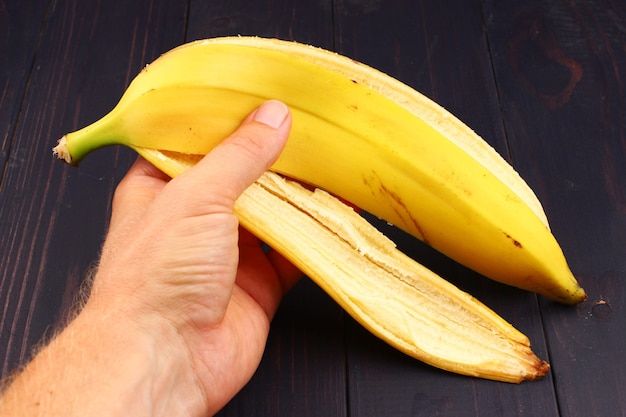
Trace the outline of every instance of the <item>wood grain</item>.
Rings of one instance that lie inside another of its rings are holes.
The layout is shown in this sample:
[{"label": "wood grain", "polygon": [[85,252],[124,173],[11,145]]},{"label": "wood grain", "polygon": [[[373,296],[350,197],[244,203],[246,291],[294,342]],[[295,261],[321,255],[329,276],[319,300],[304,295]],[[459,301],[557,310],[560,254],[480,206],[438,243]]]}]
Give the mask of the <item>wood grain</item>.
[{"label": "wood grain", "polygon": [[502,113],[515,166],[524,173],[543,201],[554,232],[561,243],[572,268],[589,295],[589,300],[573,310],[542,301],[545,330],[548,340],[558,403],[563,416],[625,415],[626,407],[622,386],[626,386],[626,364],[617,352],[626,352],[624,301],[624,276],[626,261],[623,255],[626,226],[624,195],[626,180],[626,100],[624,78],[626,71],[626,7],[623,2],[602,1],[586,2],[509,2],[504,8],[500,2],[487,1],[485,9],[490,16],[488,31],[502,105]]},{"label": "wood grain", "polygon": [[[0,304],[3,308],[0,323],[0,353],[3,358],[1,374],[5,375],[28,358],[33,347],[61,321],[73,302],[75,292],[89,269],[97,259],[107,220],[110,201],[115,184],[134,158],[131,153],[108,150],[86,159],[79,171],[53,160],[51,149],[62,134],[93,121],[111,108],[121,95],[131,76],[160,53],[182,41],[184,28],[180,25],[178,31],[160,31],[166,20],[184,22],[186,9],[173,4],[169,9],[152,1],[138,1],[124,7],[114,7],[106,2],[63,1],[51,3],[49,8],[44,8],[45,20],[35,19],[32,30],[23,30],[20,21],[7,17],[12,32],[24,34],[24,40],[2,48],[11,48],[34,43],[30,38],[36,33],[37,49],[24,50],[24,63],[32,59],[33,72],[24,71],[23,92],[15,91],[15,102],[2,103],[2,114],[18,106],[19,110],[6,148],[9,153],[0,189],[0,252],[2,256],[0,267]],[[18,10],[23,3],[13,2],[9,10]]]},{"label": "wood grain", "polygon": [[[498,94],[490,60],[490,54],[481,11],[474,3],[462,1],[434,2],[423,1],[419,2],[397,0],[378,4],[378,10],[353,11],[354,5],[347,1],[338,2],[337,20],[340,28],[342,53],[382,69],[438,102],[474,129],[506,157],[508,149],[499,110]],[[557,412],[549,377],[539,382],[517,386],[457,377],[429,367],[416,365],[408,358],[397,357],[385,346],[357,327],[349,326],[356,336],[349,339],[349,371],[350,403],[356,415],[403,416],[449,415],[472,416],[489,410],[490,415],[515,415],[521,408],[531,415],[550,415]],[[547,358],[547,350],[541,328],[542,321],[537,300],[534,295],[493,283],[425,248],[422,244],[402,233],[378,224],[404,251],[484,302],[529,336],[538,355]],[[398,16],[402,18],[393,27],[388,23]],[[534,398],[537,402],[529,403],[526,398]]]},{"label": "wood grain", "polygon": [[11,161],[11,149],[15,127],[27,82],[29,78],[46,14],[46,7],[24,7],[16,2],[0,3],[0,56],[2,60],[2,77],[0,81],[0,166],[0,186],[2,176],[7,166]]},{"label": "wood grain", "polygon": [[219,414],[223,416],[560,416],[575,417],[626,415],[625,333],[626,221],[626,4],[612,0],[411,1],[407,0],[228,0],[170,2],[165,0],[30,1],[0,0],[0,341],[1,377],[13,373],[64,320],[85,277],[95,264],[108,220],[110,202],[116,185],[136,156],[132,152],[114,147],[89,156],[77,170],[52,159],[51,149],[59,136],[99,118],[114,105],[135,73],[162,53],[186,41],[213,36],[254,35],[295,40],[335,50],[384,71],[423,92],[457,115],[510,160],[539,196],[573,270],[589,293],[589,300],[576,307],[561,306],[525,292],[494,283],[458,265],[402,233],[372,218],[402,249],[493,308],[529,336],[538,355],[551,361],[553,372],[542,381],[513,385],[462,377],[434,369],[398,353],[362,329],[310,280],[304,278],[286,298],[273,322],[264,359],[249,385]]}]

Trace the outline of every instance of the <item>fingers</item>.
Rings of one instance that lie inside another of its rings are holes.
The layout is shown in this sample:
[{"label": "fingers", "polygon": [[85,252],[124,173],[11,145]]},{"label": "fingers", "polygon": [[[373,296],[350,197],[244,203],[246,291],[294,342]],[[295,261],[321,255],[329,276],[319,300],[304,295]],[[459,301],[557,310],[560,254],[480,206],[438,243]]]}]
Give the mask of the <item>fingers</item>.
[{"label": "fingers", "polygon": [[[219,191],[228,192],[234,201],[242,192],[275,162],[286,143],[291,125],[291,116],[289,110],[283,103],[276,101],[268,101],[251,114],[237,131],[214,149],[202,163],[202,168],[213,170],[220,179],[220,183],[215,186],[220,187]],[[237,165],[233,165],[233,161],[237,161]]]},{"label": "fingers", "polygon": [[273,266],[278,276],[282,289],[283,294],[290,290],[304,275],[297,267],[279,253],[274,250],[272,250],[266,254],[270,262]]},{"label": "fingers", "polygon": [[272,275],[276,278],[277,292],[281,296],[275,302],[277,307],[283,295],[287,293],[304,275],[299,269],[277,251],[271,248],[263,247],[263,242],[257,237],[245,228],[240,227],[239,241],[239,245],[243,253],[249,249],[257,252],[263,256],[267,261],[273,273]]},{"label": "fingers", "polygon": [[138,191],[146,190],[149,195],[160,190],[169,180],[169,177],[143,158],[142,157],[138,157],[118,186],[116,190],[118,194],[134,194]]},{"label": "fingers", "polygon": [[214,204],[222,205],[226,209],[231,210],[234,203],[241,193],[275,162],[286,143],[291,126],[291,115],[286,105],[278,101],[268,101],[262,105],[245,120],[237,131],[215,148],[192,169],[181,176],[188,177],[185,183],[193,189],[187,191],[184,195],[191,196],[193,201],[185,202],[188,207],[210,207]]},{"label": "fingers", "polygon": [[121,216],[136,216],[143,211],[143,208],[153,201],[155,196],[166,184],[169,178],[159,170],[140,156],[131,167],[116,189],[113,201],[113,217],[111,221],[112,225],[116,224]]},{"label": "fingers", "polygon": [[244,228],[240,227],[239,243],[240,253],[240,262],[236,281],[239,287],[252,297],[265,312],[269,319],[272,319],[284,295],[303,275],[296,267],[274,250],[264,250],[259,239]]}]

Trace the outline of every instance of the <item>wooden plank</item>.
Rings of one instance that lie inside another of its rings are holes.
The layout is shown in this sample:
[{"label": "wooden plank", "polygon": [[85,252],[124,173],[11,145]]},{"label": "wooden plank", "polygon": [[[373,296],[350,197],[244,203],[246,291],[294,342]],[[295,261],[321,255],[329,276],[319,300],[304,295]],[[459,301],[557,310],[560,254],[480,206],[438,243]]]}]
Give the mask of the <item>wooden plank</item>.
[{"label": "wooden plank", "polygon": [[577,416],[626,415],[626,401],[623,388],[626,384],[626,363],[620,358],[626,349],[624,302],[626,219],[624,182],[626,178],[626,97],[623,75],[626,70],[626,5],[622,2],[599,0],[586,2],[560,1],[514,1],[505,3],[485,0],[489,36],[507,133],[514,162],[529,180],[543,201],[554,232],[561,243],[573,269],[588,293],[590,299],[577,307],[569,308],[542,301],[555,383],[562,415]]},{"label": "wooden plank", "polygon": [[[491,67],[488,47],[483,30],[483,20],[479,2],[455,1],[440,2],[395,0],[386,2],[336,2],[337,44],[340,52],[384,71],[422,92],[445,107],[474,129],[507,158],[508,152],[499,111],[499,104]],[[459,416],[490,415],[558,415],[551,379],[549,375],[541,381],[514,385],[457,376],[425,366],[396,353],[349,321],[348,332],[349,402],[352,414],[361,416],[452,415]],[[535,295],[494,283],[454,263],[400,232],[379,223],[380,228],[396,241],[401,249],[484,302],[530,337],[537,355],[547,358],[540,313]]]},{"label": "wooden plank", "polygon": [[335,417],[346,416],[345,356],[343,314],[341,309],[318,287],[308,279],[304,279],[295,286],[284,300],[273,321],[264,356],[256,373],[247,385],[218,415],[223,416],[304,416]]},{"label": "wooden plank", "polygon": [[[324,293],[307,279],[300,283],[288,294],[273,321],[265,354],[260,366],[251,381],[219,415],[225,416],[317,416],[330,417],[346,415],[345,359],[343,311]],[[332,19],[330,1],[304,2],[293,0],[269,1],[224,0],[207,2],[192,0],[187,38],[191,40],[222,36],[247,35],[278,38],[312,44],[332,49]]]},{"label": "wooden plank", "polygon": [[185,39],[240,34],[283,37],[332,48],[385,71],[426,93],[464,120],[510,159],[538,193],[573,269],[589,292],[590,300],[575,308],[556,305],[533,295],[495,284],[461,267],[394,229],[379,225],[410,254],[482,300],[530,336],[538,355],[550,358],[554,372],[543,381],[515,386],[453,375],[430,368],[396,352],[359,327],[310,281],[304,280],[289,294],[275,319],[263,362],[252,381],[220,415],[322,415],[326,416],[483,415],[590,416],[626,414],[626,365],[620,358],[626,347],[624,304],[626,226],[624,180],[626,176],[626,98],[622,76],[626,62],[626,5],[611,0],[494,2],[381,0],[265,1],[191,1],[188,29],[186,3],[151,0],[96,2],[43,2],[41,6],[10,0],[0,4],[0,56],[7,57],[0,99],[0,165],[5,168],[0,184],[0,377],[22,364],[41,337],[64,317],[89,267],[97,258],[115,185],[135,156],[130,152],[111,149],[88,157],[78,171],[52,160],[50,149],[59,135],[98,118],[111,108],[140,67]]},{"label": "wooden plank", "polygon": [[252,2],[243,0],[217,0],[209,2],[200,0],[190,0],[190,16],[187,35],[187,40],[193,40],[211,37],[245,35],[251,36],[272,37],[312,44],[330,49],[332,48],[332,27],[331,0],[317,0],[313,2],[305,2],[294,0],[261,0]]},{"label": "wooden plank", "polygon": [[[5,184],[5,172],[21,161],[25,157],[24,153],[14,147],[14,133],[26,85],[32,70],[32,66],[41,32],[46,14],[47,4],[43,3],[38,6],[19,4],[15,2],[7,2],[0,5],[0,54],[2,58],[3,76],[0,82],[0,195],[7,194],[1,192]],[[11,331],[6,319],[11,310],[17,308],[15,302],[11,302],[5,295],[14,292],[14,288],[19,288],[13,280],[2,273],[0,280],[0,340]],[[12,236],[5,234],[11,223],[11,219],[3,214],[0,208],[0,247],[4,247],[5,243]],[[3,259],[0,263],[0,270],[4,269],[8,262]],[[2,257],[5,251],[0,251]]]},{"label": "wooden plank", "polygon": [[0,188],[2,184],[2,174],[6,164],[10,161],[14,129],[27,81],[32,69],[32,65],[47,9],[47,1],[37,6],[32,4],[20,4],[16,2],[7,2],[0,5],[0,57],[2,57],[2,77],[0,81]]},{"label": "wooden plank", "polygon": [[[107,220],[110,200],[116,183],[134,158],[131,152],[108,150],[87,158],[78,171],[52,158],[51,148],[62,134],[82,126],[100,117],[114,105],[132,76],[148,62],[183,39],[186,8],[178,3],[141,0],[130,3],[121,0],[102,3],[75,1],[53,2],[49,11],[24,99],[16,98],[15,104],[21,106],[11,150],[11,164],[7,166],[0,191],[0,305],[3,309],[0,321],[0,355],[3,365],[1,374],[6,375],[28,358],[31,349],[51,327],[59,322],[73,301],[74,294],[92,263],[97,259]],[[22,29],[20,21],[8,19],[9,31],[19,33]],[[177,24],[178,29],[162,30],[168,24]],[[11,8],[22,7],[24,2],[16,2]]]}]

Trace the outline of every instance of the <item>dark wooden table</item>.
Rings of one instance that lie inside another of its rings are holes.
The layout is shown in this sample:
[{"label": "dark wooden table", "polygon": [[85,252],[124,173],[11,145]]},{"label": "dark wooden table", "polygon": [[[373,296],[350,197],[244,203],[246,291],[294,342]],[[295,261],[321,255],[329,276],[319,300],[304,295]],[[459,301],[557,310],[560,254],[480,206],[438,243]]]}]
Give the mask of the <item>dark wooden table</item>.
[{"label": "dark wooden table", "polygon": [[239,34],[292,39],[334,50],[379,68],[426,94],[460,117],[509,159],[539,196],[573,270],[589,294],[589,300],[575,307],[561,306],[533,294],[496,284],[459,266],[394,230],[385,230],[410,254],[486,303],[529,336],[537,353],[552,363],[551,373],[542,381],[513,385],[454,375],[425,366],[394,351],[363,330],[309,280],[302,280],[285,300],[273,324],[265,356],[253,380],[220,415],[227,416],[593,416],[626,416],[626,317],[624,312],[626,269],[626,3],[618,0],[205,0],[171,1],[159,0],[0,0],[0,375],[8,375],[27,360],[33,348],[64,318],[86,273],[96,260],[106,228],[112,191],[136,156],[128,150],[111,148],[88,157],[78,170],[54,160],[50,150],[60,135],[99,118],[113,106],[138,70],[172,47],[199,38]]}]

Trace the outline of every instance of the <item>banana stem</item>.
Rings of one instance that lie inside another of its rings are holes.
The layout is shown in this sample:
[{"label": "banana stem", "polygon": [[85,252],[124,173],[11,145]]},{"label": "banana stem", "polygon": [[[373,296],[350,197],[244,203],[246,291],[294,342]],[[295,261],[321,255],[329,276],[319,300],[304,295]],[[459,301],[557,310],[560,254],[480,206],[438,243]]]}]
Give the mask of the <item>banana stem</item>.
[{"label": "banana stem", "polygon": [[115,127],[117,123],[110,123],[114,117],[115,109],[103,118],[77,131],[64,135],[53,149],[53,154],[70,165],[77,166],[86,155],[95,150],[106,146],[119,144],[128,146],[127,139],[123,134],[119,133],[119,129]]},{"label": "banana stem", "polygon": [[53,154],[67,163],[72,165],[72,157],[67,147],[67,139],[65,135],[59,139],[57,145],[53,149]]}]

